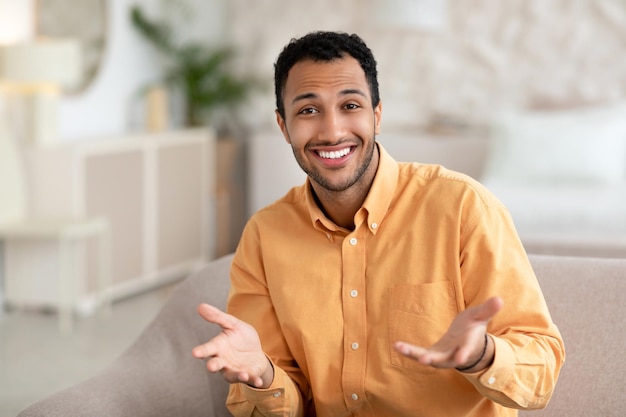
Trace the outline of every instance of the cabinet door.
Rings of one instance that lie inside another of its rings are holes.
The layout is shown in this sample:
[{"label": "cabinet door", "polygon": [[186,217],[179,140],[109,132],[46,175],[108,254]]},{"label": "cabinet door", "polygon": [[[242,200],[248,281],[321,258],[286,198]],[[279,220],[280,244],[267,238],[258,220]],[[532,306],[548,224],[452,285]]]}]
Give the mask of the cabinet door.
[{"label": "cabinet door", "polygon": [[189,262],[197,262],[207,259],[206,246],[206,237],[208,233],[206,220],[208,216],[206,203],[207,187],[205,163],[207,150],[204,142],[194,142],[171,146],[164,146],[158,149],[157,174],[156,184],[157,190],[156,204],[158,208],[157,217],[157,261],[159,270]]},{"label": "cabinet door", "polygon": [[[145,253],[143,249],[144,225],[144,197],[146,190],[144,175],[144,158],[141,148],[127,151],[87,155],[84,160],[84,184],[83,184],[86,216],[106,216],[110,222],[111,244],[111,281],[112,285],[128,282],[143,275]],[[94,287],[95,274],[91,269],[96,264],[94,259],[90,259],[89,283],[89,289]],[[93,258],[93,251],[89,251],[89,257]]]}]

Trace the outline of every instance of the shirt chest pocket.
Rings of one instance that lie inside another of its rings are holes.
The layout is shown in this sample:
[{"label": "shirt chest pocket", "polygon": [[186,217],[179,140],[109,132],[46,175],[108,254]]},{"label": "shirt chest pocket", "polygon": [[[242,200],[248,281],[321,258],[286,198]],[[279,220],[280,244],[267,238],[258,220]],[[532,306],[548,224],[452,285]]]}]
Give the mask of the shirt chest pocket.
[{"label": "shirt chest pocket", "polygon": [[393,348],[393,344],[398,341],[403,341],[421,347],[430,347],[445,333],[457,313],[455,298],[452,284],[447,281],[440,281],[431,283],[415,285],[403,285],[389,288],[389,340],[390,360],[392,365],[425,373],[434,371],[434,369],[420,364],[413,360],[405,357],[399,353]]}]

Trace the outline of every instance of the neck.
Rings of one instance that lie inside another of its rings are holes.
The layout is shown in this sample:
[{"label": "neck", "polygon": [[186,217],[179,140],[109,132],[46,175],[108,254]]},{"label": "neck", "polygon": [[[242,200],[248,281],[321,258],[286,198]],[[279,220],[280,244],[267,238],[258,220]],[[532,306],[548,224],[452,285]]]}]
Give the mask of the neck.
[{"label": "neck", "polygon": [[313,181],[311,181],[312,188],[317,204],[329,219],[339,226],[352,230],[354,229],[354,217],[362,205],[370,189],[377,171],[379,160],[379,154],[378,147],[376,146],[370,163],[370,167],[354,185],[343,191],[332,191],[325,188]]}]

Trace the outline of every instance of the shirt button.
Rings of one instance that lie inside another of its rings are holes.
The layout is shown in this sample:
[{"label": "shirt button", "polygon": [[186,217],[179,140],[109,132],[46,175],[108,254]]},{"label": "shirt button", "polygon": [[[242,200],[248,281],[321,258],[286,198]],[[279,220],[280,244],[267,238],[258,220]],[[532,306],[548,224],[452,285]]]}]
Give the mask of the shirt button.
[{"label": "shirt button", "polygon": [[489,378],[487,382],[488,382],[489,385],[491,385],[495,383],[496,379],[493,375],[492,377]]},{"label": "shirt button", "polygon": [[355,246],[357,243],[358,242],[356,238],[354,238],[354,237],[350,239],[349,242],[352,246]]},{"label": "shirt button", "polygon": [[352,298],[356,298],[358,295],[358,291],[356,290],[352,290],[350,291],[350,295]]},{"label": "shirt button", "polygon": [[354,350],[357,350],[359,348],[359,344],[355,342],[351,344],[351,348]]},{"label": "shirt button", "polygon": [[354,401],[358,400],[359,397],[358,396],[356,393],[352,393],[351,396],[352,400],[356,400]]},{"label": "shirt button", "polygon": [[371,226],[372,229],[376,229],[378,226],[379,225],[375,222],[374,221],[371,225]]},{"label": "shirt button", "polygon": [[274,398],[277,398],[281,396],[282,395],[281,392],[275,392],[273,395]]}]

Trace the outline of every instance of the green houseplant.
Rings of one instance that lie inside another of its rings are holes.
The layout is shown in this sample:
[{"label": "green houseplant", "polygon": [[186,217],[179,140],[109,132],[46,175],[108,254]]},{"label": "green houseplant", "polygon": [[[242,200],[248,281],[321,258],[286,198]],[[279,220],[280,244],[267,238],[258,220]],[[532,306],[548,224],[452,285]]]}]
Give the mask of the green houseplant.
[{"label": "green houseplant", "polygon": [[[228,47],[210,48],[205,45],[195,42],[189,42],[185,44],[177,44],[171,26],[165,22],[150,20],[138,5],[131,7],[131,20],[134,27],[166,58],[166,73],[163,81],[166,85],[179,89],[183,94],[185,105],[185,125],[190,126],[203,126],[212,121],[213,112],[219,108],[232,108],[246,99],[253,88],[258,87],[259,83],[252,79],[235,77],[230,73],[228,65],[233,57],[234,50]],[[219,129],[225,126],[214,126]]]}]

